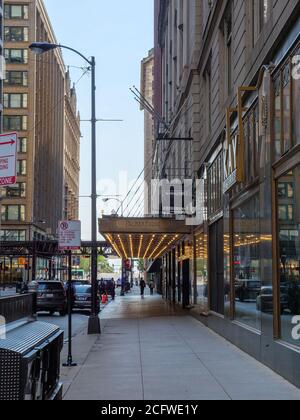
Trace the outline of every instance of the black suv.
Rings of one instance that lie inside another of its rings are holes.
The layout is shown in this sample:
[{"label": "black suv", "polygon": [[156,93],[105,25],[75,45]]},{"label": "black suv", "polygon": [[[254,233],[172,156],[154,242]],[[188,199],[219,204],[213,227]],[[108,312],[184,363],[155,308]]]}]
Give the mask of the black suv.
[{"label": "black suv", "polygon": [[64,286],[61,282],[57,281],[38,281],[37,296],[37,311],[48,311],[52,316],[55,312],[59,312],[60,316],[65,316],[67,313],[67,295]]}]

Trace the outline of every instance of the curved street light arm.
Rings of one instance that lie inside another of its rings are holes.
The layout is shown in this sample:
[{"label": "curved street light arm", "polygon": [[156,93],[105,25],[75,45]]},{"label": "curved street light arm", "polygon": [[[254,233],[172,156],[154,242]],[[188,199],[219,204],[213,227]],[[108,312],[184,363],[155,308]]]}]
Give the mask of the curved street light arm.
[{"label": "curved street light arm", "polygon": [[59,48],[61,48],[66,49],[71,51],[75,53],[85,60],[89,65],[93,65],[93,61],[88,59],[89,58],[86,58],[83,54],[76,50],[70,47],[64,45],[58,44],[55,45]]}]

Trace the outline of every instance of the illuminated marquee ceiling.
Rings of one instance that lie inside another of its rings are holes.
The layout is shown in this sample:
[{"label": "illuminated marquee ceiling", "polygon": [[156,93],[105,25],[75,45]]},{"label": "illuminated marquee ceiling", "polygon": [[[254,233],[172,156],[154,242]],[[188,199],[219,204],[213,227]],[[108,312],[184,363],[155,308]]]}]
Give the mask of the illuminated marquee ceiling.
[{"label": "illuminated marquee ceiling", "polygon": [[184,222],[171,219],[148,218],[146,219],[132,219],[109,217],[105,217],[99,220],[99,231],[111,245],[120,258],[129,259],[129,258],[138,259],[157,259],[162,256],[171,248],[184,236],[191,233],[189,226],[186,226]]}]

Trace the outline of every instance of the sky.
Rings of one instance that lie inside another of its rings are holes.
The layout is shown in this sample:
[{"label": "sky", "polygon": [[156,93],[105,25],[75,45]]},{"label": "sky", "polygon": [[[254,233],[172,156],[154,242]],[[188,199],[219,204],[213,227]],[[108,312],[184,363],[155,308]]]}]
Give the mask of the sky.
[{"label": "sky", "polygon": [[[128,190],[127,183],[137,178],[143,168],[144,136],[144,117],[128,88],[134,85],[140,87],[140,63],[153,46],[153,0],[87,0],[83,2],[78,0],[44,0],[56,37],[58,42],[76,49],[88,57],[95,56],[97,64],[97,117],[103,119],[122,119],[124,122],[99,122],[97,128],[97,168],[98,194],[109,195],[119,194],[124,195]],[[90,75],[82,77],[83,71],[75,67],[85,67],[85,61],[71,52],[63,51],[66,66],[70,66],[72,81],[76,82],[81,79],[76,86],[79,111],[83,120],[90,119]],[[82,121],[80,196],[86,196],[91,194],[91,160],[90,123]],[[89,240],[91,219],[90,199],[80,198],[80,218],[82,222],[82,240]],[[100,197],[98,203],[98,215],[103,209],[107,215],[120,207],[116,200],[105,205]]]}]

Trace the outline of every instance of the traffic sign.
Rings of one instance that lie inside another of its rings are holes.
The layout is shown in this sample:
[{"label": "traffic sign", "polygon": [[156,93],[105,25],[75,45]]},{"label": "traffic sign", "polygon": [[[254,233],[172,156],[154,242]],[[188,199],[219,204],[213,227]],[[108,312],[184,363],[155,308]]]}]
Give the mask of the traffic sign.
[{"label": "traffic sign", "polygon": [[0,135],[0,186],[16,185],[17,175],[16,171],[17,167],[17,145],[18,137],[17,133],[9,133]]},{"label": "traffic sign", "polygon": [[59,249],[65,251],[80,250],[81,246],[81,221],[63,221],[59,223],[59,230],[58,228],[59,236]]}]

